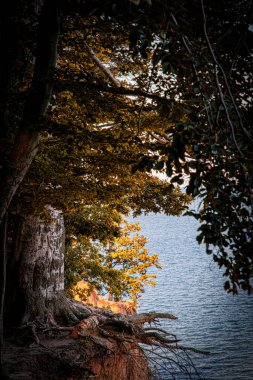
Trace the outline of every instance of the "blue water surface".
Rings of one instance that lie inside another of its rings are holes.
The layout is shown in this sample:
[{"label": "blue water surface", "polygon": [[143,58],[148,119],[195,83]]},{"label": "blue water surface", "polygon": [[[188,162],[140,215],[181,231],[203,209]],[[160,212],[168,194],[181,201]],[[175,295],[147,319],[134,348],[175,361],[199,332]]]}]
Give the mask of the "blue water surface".
[{"label": "blue water surface", "polygon": [[[155,311],[172,313],[178,317],[177,321],[163,320],[161,327],[165,328],[182,340],[182,344],[211,352],[210,356],[193,355],[194,362],[202,377],[207,380],[253,380],[253,297],[242,292],[236,296],[226,293],[223,289],[224,278],[222,272],[212,260],[211,256],[206,255],[204,246],[199,246],[196,240],[198,224],[193,218],[186,216],[174,217],[161,214],[151,214],[132,219],[139,222],[142,227],[142,233],[149,239],[148,246],[150,253],[158,253],[163,266],[161,270],[151,270],[157,274],[157,284],[155,288],[147,287],[139,302],[139,312]],[[166,380],[174,378],[178,380],[186,379],[183,374],[170,372],[165,369],[160,371],[161,378]]]}]

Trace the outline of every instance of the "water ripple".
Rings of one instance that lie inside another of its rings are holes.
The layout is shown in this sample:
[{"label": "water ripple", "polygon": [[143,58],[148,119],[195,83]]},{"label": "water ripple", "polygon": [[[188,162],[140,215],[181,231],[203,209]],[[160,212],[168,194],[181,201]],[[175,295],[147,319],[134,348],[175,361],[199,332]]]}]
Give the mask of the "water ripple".
[{"label": "water ripple", "polygon": [[[189,217],[169,217],[162,214],[143,216],[137,218],[141,225],[143,234],[149,239],[148,247],[151,253],[158,253],[164,269],[154,271],[157,275],[157,286],[153,288],[147,288],[140,301],[139,311],[160,311],[173,313],[179,317],[176,322],[164,321],[162,325],[183,339],[185,345],[194,346],[200,349],[211,351],[212,355],[203,357],[195,357],[194,362],[203,376],[207,380],[253,380],[253,354],[252,350],[253,332],[253,297],[243,293],[236,296],[226,294],[223,289],[224,279],[220,270],[215,266],[210,257],[205,254],[204,249],[196,243],[195,238],[198,225],[196,221]],[[169,374],[163,373],[163,379],[170,379]],[[184,379],[178,375],[177,380]]]}]

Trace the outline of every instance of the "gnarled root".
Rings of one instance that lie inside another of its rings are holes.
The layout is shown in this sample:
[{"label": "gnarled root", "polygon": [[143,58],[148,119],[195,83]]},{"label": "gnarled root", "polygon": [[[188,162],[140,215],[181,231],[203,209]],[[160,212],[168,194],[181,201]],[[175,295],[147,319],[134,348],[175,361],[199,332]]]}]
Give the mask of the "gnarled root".
[{"label": "gnarled root", "polygon": [[[169,371],[176,368],[179,372],[190,373],[189,370],[197,376],[198,374],[188,353],[190,351],[200,354],[207,354],[209,353],[187,346],[179,345],[180,340],[174,335],[156,326],[152,326],[152,323],[156,323],[162,318],[176,320],[175,316],[165,313],[147,313],[129,316],[104,312],[98,309],[93,309],[93,314],[74,327],[71,333],[72,337],[83,339],[83,338],[90,339],[95,345],[105,347],[109,353],[111,346],[107,342],[116,342],[121,348],[126,344],[131,344],[138,352],[142,351],[144,355],[148,357],[151,364],[156,367],[162,367]],[[150,327],[145,327],[145,323],[149,323]]]},{"label": "gnarled root", "polygon": [[145,323],[157,322],[159,319],[163,318],[175,320],[177,318],[173,315],[165,313],[157,313],[155,312],[139,314],[128,316],[130,315],[115,314],[94,308],[91,316],[85,319],[73,328],[72,332],[72,336],[83,336],[93,334],[106,336],[108,338],[119,340],[123,340],[134,341],[138,344],[142,344],[167,348],[171,350],[191,351],[203,354],[208,354],[208,352],[195,349],[195,348],[178,345],[179,339],[177,339],[175,335],[168,332],[155,326],[149,327],[144,327]]},{"label": "gnarled root", "polygon": [[72,300],[66,296],[64,292],[59,292],[56,297],[49,300],[44,299],[39,297],[35,297],[29,294],[28,300],[26,304],[26,309],[22,317],[21,326],[23,326],[32,321],[36,320],[49,325],[55,325],[59,324],[68,325],[73,325],[77,323],[81,320],[90,316],[91,312],[89,307],[80,302]]},{"label": "gnarled root", "polygon": [[[147,357],[151,368],[162,366],[169,371],[187,372],[191,366],[191,374],[194,367],[188,353],[190,351],[205,353],[188,346],[178,345],[179,341],[175,335],[171,334],[157,326],[158,318],[176,319],[174,315],[161,313],[146,313],[132,316],[113,313],[107,310],[91,307],[70,300],[62,297],[62,303],[52,304],[53,308],[47,308],[47,318],[43,320],[37,319],[28,322],[18,329],[20,337],[23,333],[22,345],[26,344],[28,359],[37,352],[39,363],[45,355],[46,360],[57,366],[57,371],[64,369],[64,373],[68,364],[69,379],[78,379],[73,375],[78,370],[84,378],[95,377],[101,380],[111,379],[116,380],[120,378],[116,374],[114,365],[118,365],[117,371],[122,371],[120,376],[123,380],[145,378],[149,378],[148,373]],[[79,319],[81,315],[85,315],[81,321],[73,326],[73,319]],[[71,321],[72,326],[67,326],[59,323],[64,320]],[[69,363],[72,363],[72,355],[75,360],[75,368],[69,368]],[[132,367],[131,375],[126,371]],[[28,363],[25,368],[30,370]],[[49,375],[45,372],[45,379]],[[150,324],[147,328],[145,323]]]}]

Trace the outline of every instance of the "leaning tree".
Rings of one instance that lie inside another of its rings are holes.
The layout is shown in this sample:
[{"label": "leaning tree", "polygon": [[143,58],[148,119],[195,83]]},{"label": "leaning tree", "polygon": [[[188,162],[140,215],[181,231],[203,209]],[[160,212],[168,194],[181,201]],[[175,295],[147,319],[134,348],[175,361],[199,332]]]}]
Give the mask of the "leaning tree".
[{"label": "leaning tree", "polygon": [[[144,88],[148,80],[149,71],[147,62],[138,59],[135,66],[130,52],[125,53],[126,57],[122,61],[122,51],[126,49],[126,37],[116,36],[109,44],[104,35],[108,22],[104,25],[100,18],[94,25],[94,18],[72,17],[62,22],[61,38],[58,44],[58,58],[54,76],[54,86],[52,98],[43,121],[45,125],[40,134],[39,150],[9,208],[9,236],[12,234],[7,275],[7,292],[12,295],[6,302],[7,321],[14,323],[12,316],[24,322],[39,317],[43,319],[49,312],[52,316],[69,321],[76,321],[80,311],[64,296],[64,244],[59,242],[64,240],[63,217],[67,224],[66,238],[69,244],[80,236],[84,235],[89,238],[104,241],[116,235],[119,229],[119,220],[116,211],[126,215],[132,208],[136,213],[161,211],[172,214],[179,214],[184,209],[189,197],[173,186],[148,173],[133,168],[156,144],[156,136],[151,132],[155,127],[162,131],[168,126],[166,119],[155,112],[151,104],[143,102],[143,97],[152,98],[159,102],[164,102],[163,96],[149,94],[147,90],[124,89],[122,75],[136,75],[140,86]],[[108,81],[118,84],[122,81],[123,94],[108,93],[106,97],[100,89],[93,88],[93,84],[100,83],[108,88]],[[95,45],[96,53],[84,44],[85,33],[89,34],[89,45]],[[114,70],[116,60],[120,62]],[[13,313],[17,308],[21,313]],[[123,27],[116,24],[117,30]]]},{"label": "leaning tree", "polygon": [[[251,104],[250,91],[252,84],[250,69],[252,62],[252,6],[250,0],[239,3],[220,1],[216,8],[211,1],[131,1],[40,1],[11,1],[1,11],[1,44],[4,54],[0,67],[1,88],[0,93],[1,135],[0,158],[1,194],[0,201],[2,289],[1,310],[3,305],[6,271],[6,249],[16,252],[8,261],[7,270],[16,273],[16,280],[7,284],[13,296],[21,301],[20,311],[27,320],[44,309],[35,293],[39,289],[42,299],[47,297],[54,310],[69,310],[75,315],[76,305],[72,308],[54,295],[62,290],[62,256],[56,247],[63,249],[62,215],[51,206],[62,210],[71,218],[75,208],[81,216],[83,206],[104,206],[113,203],[118,210],[133,206],[138,210],[172,210],[168,201],[184,199],[173,189],[189,177],[188,193],[203,200],[200,210],[191,212],[201,223],[198,240],[207,244],[207,253],[214,253],[214,260],[224,267],[230,282],[226,282],[225,287],[235,292],[239,286],[251,292],[250,278],[252,271],[252,159]],[[170,180],[164,185],[148,174],[152,169],[166,172]],[[31,275],[32,281],[19,278],[20,268],[25,268]],[[7,226],[14,233],[13,246],[8,240]],[[20,224],[14,222],[20,211],[26,220]],[[17,297],[20,285],[26,297]],[[49,204],[47,214],[42,219],[45,204]],[[29,239],[32,230],[37,239]],[[33,217],[25,214],[31,208]]]},{"label": "leaning tree", "polygon": [[[101,135],[98,130],[111,141],[106,148],[99,148],[112,165],[115,156],[132,165],[132,172],[155,169],[164,170],[171,178],[170,183],[182,183],[184,174],[188,175],[190,179],[187,191],[203,198],[203,209],[194,215],[202,222],[199,240],[206,242],[208,253],[212,245],[219,249],[214,257],[220,266],[224,266],[235,291],[238,284],[250,291],[249,279],[251,264],[251,169],[250,100],[248,95],[250,87],[249,71],[251,52],[250,3],[244,2],[244,8],[231,4],[230,10],[224,14],[225,5],[222,1],[215,10],[212,4],[194,1],[177,6],[172,3],[123,1],[117,4],[109,2],[63,3],[47,2],[9,5],[2,13],[1,41],[5,55],[1,65],[1,143],[1,222],[6,214],[12,199],[36,156],[40,141],[46,140],[50,144],[61,144],[61,135],[69,136],[55,155],[55,160],[60,160],[57,166],[63,174],[64,159],[73,160],[71,170],[89,181],[87,159],[94,164],[91,170],[96,171],[96,141]],[[81,154],[85,154],[86,160],[81,166],[75,162],[77,133],[92,144],[91,153],[87,154],[80,145]],[[57,192],[62,186],[62,174],[46,183],[48,192]],[[36,164],[43,173],[48,155],[47,151]],[[126,157],[130,144],[138,148]],[[117,149],[119,140],[125,145],[123,150]],[[107,114],[116,110],[114,119]],[[56,68],[57,48],[60,54]],[[232,50],[232,40],[238,42]],[[70,122],[65,113],[74,118]],[[99,169],[102,175],[102,163]]]},{"label": "leaning tree", "polygon": [[[139,196],[146,193],[151,209],[170,197],[174,184],[183,184],[184,175],[189,176],[188,193],[203,199],[203,208],[194,214],[201,222],[199,241],[206,242],[208,254],[213,246],[218,248],[213,257],[225,270],[235,292],[238,285],[250,291],[251,255],[251,168],[250,101],[248,94],[250,83],[249,71],[251,44],[250,16],[246,17],[249,5],[246,1],[243,9],[232,4],[224,16],[225,3],[214,9],[212,4],[194,1],[177,6],[167,2],[139,2],[123,1],[117,4],[109,2],[61,2],[46,2],[10,5],[2,12],[1,41],[5,55],[1,65],[1,185],[1,216],[3,235],[6,229],[6,214],[14,195],[18,195],[11,206],[29,209],[31,202],[39,214],[50,194],[50,204],[63,210],[67,203],[68,209],[81,207],[82,203],[90,204],[101,197],[110,203],[110,196],[132,189],[132,195],[128,199],[128,206],[138,205],[140,210],[146,207]],[[146,185],[133,184],[129,166],[134,174],[154,169],[165,170],[170,179],[170,185],[161,185],[157,192],[150,176]],[[237,41],[235,49],[230,48],[232,39]],[[150,194],[157,194],[152,205]],[[77,197],[69,190],[75,186]],[[118,183],[119,171],[123,182]],[[6,244],[2,238],[3,252]],[[40,153],[34,161],[40,145]],[[228,281],[225,288],[231,288]],[[26,176],[21,190],[20,185]]]},{"label": "leaning tree", "polygon": [[[106,228],[99,220],[107,208],[126,214],[130,208],[140,211],[163,211],[176,214],[182,211],[187,198],[171,185],[134,168],[142,157],[156,146],[157,137],[153,129],[165,130],[168,124],[165,118],[153,109],[153,102],[160,105],[167,101],[157,90],[153,93],[149,91],[150,82],[153,77],[148,60],[133,55],[136,43],[132,41],[136,28],[136,21],[141,17],[140,25],[146,28],[153,23],[141,15],[143,10],[128,2],[122,2],[117,10],[111,3],[82,5],[46,1],[39,4],[18,4],[5,9],[2,25],[2,44],[9,47],[2,65],[2,92],[1,179],[1,197],[3,290],[7,284],[8,297],[5,306],[8,324],[26,322],[37,317],[57,316],[67,320],[76,321],[83,311],[66,298],[63,292],[64,284],[64,244],[65,234],[63,219],[65,214],[71,234],[92,233],[94,238],[102,239],[117,232],[113,215],[108,216]],[[98,219],[88,220],[89,209],[98,209]],[[124,76],[135,75],[134,86],[124,82]],[[6,285],[6,251],[8,255]],[[144,4],[145,9],[152,12],[148,4]],[[10,29],[14,38],[9,41]],[[159,12],[158,20],[164,16]],[[7,221],[7,209],[10,215]]]},{"label": "leaning tree", "polygon": [[[21,1],[4,8],[1,20],[1,42],[6,54],[1,66],[1,118],[2,122],[1,137],[1,230],[2,259],[1,326],[3,322],[3,310],[4,306],[8,324],[25,323],[38,319],[52,325],[57,317],[68,322],[76,322],[80,318],[90,315],[86,308],[71,301],[64,295],[64,250],[65,232],[62,213],[51,206],[59,207],[70,219],[73,213],[83,222],[87,208],[95,206],[103,211],[110,204],[119,211],[125,213],[131,207],[138,211],[164,211],[174,213],[180,213],[187,198],[171,185],[166,184],[151,175],[130,170],[158,139],[152,132],[154,126],[162,130],[166,127],[166,120],[153,111],[151,102],[146,104],[146,98],[160,104],[166,102],[162,95],[149,93],[150,74],[148,64],[141,59],[135,59],[130,53],[134,48],[135,42],[130,48],[123,63],[121,56],[128,47],[136,28],[136,21],[141,17],[144,29],[150,24],[142,15],[143,10],[128,2],[121,2],[119,9],[109,2],[105,3],[74,4],[43,1],[30,4]],[[104,44],[110,63],[113,67],[112,52],[116,46],[115,58],[121,63],[114,74],[98,58]],[[120,85],[115,77],[134,72],[134,61],[137,65],[135,86]],[[110,43],[106,45],[105,32],[111,27]],[[88,42],[93,44],[96,54],[85,41],[88,34],[94,37]],[[115,87],[108,86],[108,80],[123,92],[114,93]],[[9,294],[4,304],[5,286]],[[143,7],[152,14],[147,2]],[[123,30],[127,33],[125,38],[119,37]],[[99,36],[100,42],[99,49],[95,43]],[[6,252],[8,256],[6,282]],[[128,58],[130,66],[124,67]],[[103,95],[109,90],[110,96]],[[84,58],[86,65],[80,64]],[[112,215],[108,221],[114,222]],[[107,235],[110,228],[107,224]],[[134,97],[134,102],[128,96]]]}]

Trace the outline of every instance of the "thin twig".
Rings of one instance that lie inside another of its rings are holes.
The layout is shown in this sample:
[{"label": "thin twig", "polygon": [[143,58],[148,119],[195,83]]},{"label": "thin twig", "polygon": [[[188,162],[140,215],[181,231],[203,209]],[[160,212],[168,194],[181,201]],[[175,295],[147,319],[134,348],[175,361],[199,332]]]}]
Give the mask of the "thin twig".
[{"label": "thin twig", "polygon": [[[186,49],[186,50],[191,57],[192,59],[192,66],[193,72],[198,83],[199,83],[199,87],[204,105],[204,109],[206,114],[208,123],[211,129],[213,124],[212,117],[212,113],[209,112],[210,106],[210,101],[208,105],[208,103],[207,100],[204,95],[202,90],[201,81],[197,70],[196,65],[194,61],[194,55],[192,50],[190,46],[191,46],[191,44],[187,36],[182,34],[181,36],[182,40],[183,43]],[[171,17],[175,25],[178,27],[178,23],[176,18],[175,16],[171,11]]]},{"label": "thin twig", "polygon": [[206,41],[212,58],[215,65],[215,75],[216,83],[220,97],[222,105],[223,105],[226,115],[227,119],[231,129],[233,140],[237,149],[241,156],[241,157],[245,157],[241,150],[236,139],[234,127],[233,123],[230,117],[226,102],[221,88],[221,84],[219,80],[218,73],[218,68],[219,68],[221,72],[227,89],[231,98],[233,104],[239,115],[239,111],[238,111],[229,86],[227,80],[225,73],[222,67],[218,61],[213,50],[207,31],[207,21],[204,6],[204,2],[205,1],[201,0],[201,4],[203,20],[203,28]]}]

